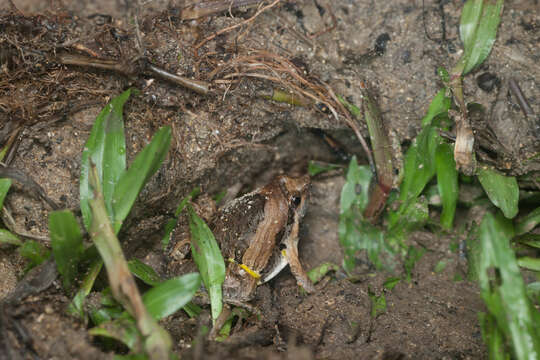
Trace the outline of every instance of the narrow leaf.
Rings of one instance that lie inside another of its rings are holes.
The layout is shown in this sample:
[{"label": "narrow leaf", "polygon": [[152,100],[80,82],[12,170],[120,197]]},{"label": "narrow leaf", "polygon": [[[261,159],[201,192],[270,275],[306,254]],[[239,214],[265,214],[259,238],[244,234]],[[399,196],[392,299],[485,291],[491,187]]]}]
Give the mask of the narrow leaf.
[{"label": "narrow leaf", "polygon": [[485,167],[479,169],[477,176],[486,193],[493,204],[501,209],[505,217],[512,218],[516,216],[518,211],[519,189],[517,181],[515,177],[505,176],[493,169]]},{"label": "narrow leaf", "polygon": [[362,213],[368,204],[370,184],[372,176],[372,172],[368,166],[358,166],[356,157],[352,157],[346,177],[346,182],[342,189],[341,196],[340,215],[338,229],[338,233],[340,244],[344,250],[344,256],[343,267],[347,272],[351,272],[354,268],[356,255],[362,250],[366,251],[369,259],[378,269],[383,265],[379,257],[380,253],[384,250],[388,250],[384,242],[384,235],[381,230],[377,228],[364,219]]},{"label": "narrow leaf", "polygon": [[94,327],[88,331],[91,336],[101,336],[113,339],[119,341],[125,345],[130,349],[139,351],[142,347],[141,340],[141,336],[135,325],[135,322],[131,319],[117,319],[115,320],[101,323],[98,327]]},{"label": "narrow leaf", "polygon": [[195,293],[200,288],[201,282],[201,276],[197,273],[193,273],[170,279],[158,285],[147,292],[143,296],[143,301],[151,316],[156,319],[161,319],[170,315],[186,305],[191,299]]},{"label": "narrow leaf", "polygon": [[196,187],[181,201],[176,210],[173,218],[168,221],[165,226],[165,233],[162,239],[162,243],[164,250],[168,246],[172,233],[176,226],[178,221],[178,218],[188,203],[190,201],[197,196],[200,192],[200,188]]},{"label": "narrow leaf", "polygon": [[62,277],[64,288],[70,290],[77,275],[77,268],[84,250],[82,239],[79,226],[73,214],[69,211],[55,211],[50,214],[49,219],[49,228],[51,240],[51,245],[54,258],[59,272]]},{"label": "narrow leaf", "polygon": [[463,60],[464,64],[462,75],[466,74],[481,64],[486,59],[490,52],[495,41],[498,27],[502,13],[504,0],[499,0],[495,1],[491,0],[470,0],[464,5],[460,25],[460,33],[464,46]]},{"label": "narrow leaf", "polygon": [[540,259],[536,258],[528,257],[522,257],[518,259],[518,265],[529,270],[540,272]]},{"label": "narrow leaf", "polygon": [[527,215],[521,219],[519,221],[516,225],[516,234],[519,235],[525,234],[535,228],[540,222],[540,207],[538,207]]},{"label": "narrow leaf", "polygon": [[90,292],[98,275],[102,268],[103,264],[102,259],[97,259],[92,262],[83,280],[80,288],[69,305],[67,311],[71,314],[80,318],[85,319],[84,301]]},{"label": "narrow leaf", "polygon": [[310,280],[314,283],[316,283],[320,281],[328,272],[333,271],[338,271],[340,267],[330,262],[326,262],[312,269],[308,272],[308,276]]},{"label": "narrow leaf", "polygon": [[434,126],[426,126],[418,135],[411,146],[408,150],[405,156],[404,169],[404,178],[400,188],[400,200],[404,202],[415,198],[419,196],[428,182],[432,179],[435,174],[435,152],[437,147],[441,142],[441,138],[437,130]]},{"label": "narrow leaf", "polygon": [[2,244],[6,244],[18,246],[22,245],[22,242],[16,235],[5,229],[0,229],[0,245]]},{"label": "narrow leaf", "polygon": [[435,156],[435,163],[438,189],[441,197],[443,208],[440,220],[442,227],[448,230],[452,228],[458,197],[458,174],[456,167],[452,146],[446,143],[442,143],[437,148]]},{"label": "narrow leaf", "polygon": [[510,246],[510,240],[505,229],[508,225],[504,223],[506,220],[502,217],[495,218],[492,214],[488,213],[484,216],[479,232],[481,251],[479,252],[478,273],[482,297],[490,314],[494,317],[497,327],[513,345],[516,359],[538,359],[540,352],[540,332],[537,326],[540,317],[538,312],[532,305],[527,297],[526,289],[513,251]]},{"label": "narrow leaf", "polygon": [[112,210],[112,199],[115,187],[126,166],[126,149],[124,133],[123,116],[123,107],[130,95],[131,91],[129,88],[125,92],[114,98],[106,105],[97,117],[83,151],[81,162],[80,197],[80,203],[83,220],[85,227],[89,230],[91,221],[91,213],[89,202],[93,195],[89,182],[90,158],[96,166],[100,181],[103,185],[103,194],[107,210],[112,221],[114,218],[114,214]]},{"label": "narrow leaf", "polygon": [[131,273],[145,283],[151,286],[155,286],[159,285],[162,281],[160,277],[152,267],[144,263],[137,259],[133,259],[128,262],[128,267]]},{"label": "narrow leaf", "polygon": [[43,245],[33,240],[26,240],[19,249],[19,254],[29,262],[25,270],[26,271],[34,267],[39,265],[45,261],[50,257],[50,250]]},{"label": "narrow leaf", "polygon": [[308,164],[308,174],[313,177],[314,176],[318,174],[334,170],[340,167],[339,165],[327,163],[324,163],[317,161],[310,160]]},{"label": "narrow leaf", "polygon": [[114,191],[112,203],[114,214],[114,226],[115,232],[119,232],[122,222],[127,216],[139,193],[152,175],[158,170],[168,151],[171,140],[171,128],[167,126],[160,129],[154,136],[150,144],[145,147],[136,157],[128,170],[122,174]]},{"label": "narrow leaf", "polygon": [[422,127],[425,127],[431,125],[433,118],[440,114],[445,113],[450,109],[451,103],[451,98],[446,96],[447,89],[441,89],[436,95],[433,99],[429,106],[428,111],[422,120]]},{"label": "narrow leaf", "polygon": [[4,200],[10,187],[12,182],[11,179],[7,178],[0,178],[0,210],[2,209]]},{"label": "narrow leaf", "polygon": [[209,228],[203,220],[196,214],[190,205],[188,209],[189,224],[191,233],[191,245],[192,255],[201,275],[204,284],[209,294],[211,305],[213,320],[217,319],[222,309],[222,285],[225,279],[225,265],[224,260],[214,236]]},{"label": "narrow leaf", "polygon": [[354,203],[360,211],[363,211],[368,203],[369,199],[369,187],[372,175],[371,171],[368,166],[359,167],[355,156],[354,155],[350,162],[346,178],[346,182],[341,191],[341,208],[340,212],[343,213],[351,208]]}]

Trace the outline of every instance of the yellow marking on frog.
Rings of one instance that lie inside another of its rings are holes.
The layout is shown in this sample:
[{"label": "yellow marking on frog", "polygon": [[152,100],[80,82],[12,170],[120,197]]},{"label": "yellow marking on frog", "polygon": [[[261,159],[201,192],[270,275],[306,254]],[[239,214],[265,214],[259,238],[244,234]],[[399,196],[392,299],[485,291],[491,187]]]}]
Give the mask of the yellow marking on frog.
[{"label": "yellow marking on frog", "polygon": [[284,248],[281,252],[282,256],[286,257],[286,251]]},{"label": "yellow marking on frog", "polygon": [[257,280],[261,278],[261,276],[258,272],[253,270],[247,266],[248,265],[238,263],[234,260],[235,259],[230,258],[227,260],[232,263],[237,263],[238,265],[239,266],[251,276]]}]

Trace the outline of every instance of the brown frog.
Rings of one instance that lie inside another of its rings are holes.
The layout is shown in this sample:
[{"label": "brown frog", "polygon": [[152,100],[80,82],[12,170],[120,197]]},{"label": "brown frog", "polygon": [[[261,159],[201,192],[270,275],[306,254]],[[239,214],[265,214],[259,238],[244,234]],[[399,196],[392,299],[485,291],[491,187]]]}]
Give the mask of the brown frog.
[{"label": "brown frog", "polygon": [[299,285],[309,293],[314,291],[314,287],[301,265],[298,255],[299,226],[306,210],[310,182],[308,176],[294,177],[279,175],[267,185],[232,201],[215,214],[210,226],[218,242],[227,265],[225,281],[223,285],[224,297],[226,301],[247,302],[253,298],[257,286],[275,277],[288,263]]},{"label": "brown frog", "polygon": [[[224,300],[232,304],[244,304],[253,299],[257,285],[267,282],[278,274],[288,263],[299,285],[309,292],[314,292],[314,287],[301,265],[298,256],[299,227],[306,210],[310,181],[308,176],[293,177],[281,175],[274,178],[269,184],[252,192],[231,201],[211,215],[208,223],[219,245],[226,264],[226,275],[223,287]],[[185,228],[185,224],[175,230],[173,249],[168,254],[184,263],[181,249],[189,250],[189,232],[180,230]]]}]

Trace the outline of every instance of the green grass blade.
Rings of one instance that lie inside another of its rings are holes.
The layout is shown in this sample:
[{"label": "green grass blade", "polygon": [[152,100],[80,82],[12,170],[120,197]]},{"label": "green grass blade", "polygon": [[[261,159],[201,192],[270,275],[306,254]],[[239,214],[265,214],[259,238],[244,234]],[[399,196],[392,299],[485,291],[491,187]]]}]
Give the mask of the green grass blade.
[{"label": "green grass blade", "polygon": [[33,240],[27,240],[20,246],[19,250],[19,254],[28,261],[25,271],[32,269],[34,267],[39,265],[48,259],[51,255],[50,250],[43,245]]},{"label": "green grass blade", "polygon": [[91,218],[91,213],[89,202],[93,195],[89,182],[90,158],[96,166],[100,181],[103,185],[103,195],[108,213],[112,220],[114,220],[114,214],[112,210],[112,200],[114,191],[118,181],[125,170],[126,166],[126,150],[123,119],[123,107],[130,95],[131,89],[125,90],[125,92],[114,98],[105,106],[96,119],[89,137],[85,145],[81,161],[80,198],[81,211],[83,216],[83,221],[86,228],[90,230]]},{"label": "green grass blade", "polygon": [[176,226],[178,222],[178,218],[183,210],[189,202],[194,198],[199,195],[200,191],[200,187],[196,187],[181,201],[176,210],[173,218],[169,220],[166,224],[164,228],[165,232],[162,240],[163,249],[166,249],[170,241],[172,233]]},{"label": "green grass blade", "polygon": [[84,303],[85,298],[89,295],[92,289],[96,279],[102,268],[103,264],[100,258],[93,261],[88,270],[87,273],[83,279],[80,289],[74,297],[72,302],[68,305],[68,313],[79,317],[84,320],[85,316]]},{"label": "green grass blade", "polygon": [[451,104],[451,98],[446,96],[447,89],[441,89],[436,95],[430,104],[427,113],[422,120],[422,127],[425,127],[431,125],[433,118],[440,114],[447,112],[450,108]]},{"label": "green grass blade", "polygon": [[442,227],[448,230],[452,228],[458,197],[459,188],[458,187],[458,174],[456,167],[452,146],[446,143],[442,143],[437,148],[435,156],[435,164],[439,194],[440,194],[443,208],[440,220]]},{"label": "green grass blade", "polygon": [[383,291],[380,295],[376,295],[376,293],[372,291],[371,287],[368,287],[368,295],[370,299],[371,305],[371,316],[374,320],[375,319],[380,315],[385,313],[387,309],[387,305],[385,295]]},{"label": "green grass blade", "polygon": [[377,268],[381,268],[383,264],[378,256],[383,250],[387,250],[384,240],[384,236],[383,232],[364,219],[362,213],[367,205],[369,200],[369,191],[372,174],[369,166],[358,166],[356,157],[352,157],[346,177],[346,182],[342,188],[340,204],[341,208],[338,229],[338,233],[340,244],[344,250],[343,268],[349,273],[354,269],[355,261],[355,257],[359,251],[365,250],[370,260]]},{"label": "green grass blade", "polygon": [[320,162],[311,160],[308,164],[308,174],[312,177],[321,173],[322,173],[334,170],[340,168],[340,166],[335,164],[325,163]]},{"label": "green grass blade", "polygon": [[140,351],[142,346],[140,333],[137,328],[133,319],[118,319],[102,323],[98,326],[90,329],[88,333],[93,336],[101,336],[119,341],[125,345],[131,350],[136,351]]},{"label": "green grass blade", "polygon": [[485,167],[479,169],[477,176],[486,193],[493,204],[502,210],[504,216],[510,219],[516,216],[518,212],[519,189],[517,181],[515,177],[505,176],[493,169]]},{"label": "green grass blade", "polygon": [[141,280],[145,283],[151,286],[155,286],[159,285],[162,281],[160,277],[152,267],[144,263],[137,259],[133,259],[128,262],[128,267],[130,271],[133,275]]},{"label": "green grass blade", "polygon": [[464,44],[464,52],[462,57],[463,67],[462,75],[466,74],[481,64],[488,57],[496,38],[497,30],[503,10],[503,0],[497,0],[496,2],[492,0],[469,0],[464,6],[462,13],[460,25],[460,32],[461,38]]},{"label": "green grass blade", "polygon": [[526,289],[514,253],[510,246],[510,239],[507,235],[508,221],[502,217],[495,217],[488,212],[484,217],[479,230],[479,236],[481,248],[478,264],[478,274],[482,297],[490,314],[496,319],[497,326],[512,345],[516,359],[538,359],[540,355],[540,330],[537,325],[540,319],[540,315],[530,302],[527,296]]},{"label": "green grass blade", "polygon": [[196,317],[202,312],[202,308],[194,303],[192,302],[188,302],[183,308],[183,309],[187,314],[190,318],[192,318]]},{"label": "green grass blade", "polygon": [[5,178],[0,178],[0,210],[2,209],[4,200],[10,187],[12,182],[11,179]]},{"label": "green grass blade", "polygon": [[520,220],[516,225],[516,235],[521,235],[526,233],[530,231],[536,227],[540,222],[540,207],[538,207]]},{"label": "green grass blade", "polygon": [[330,262],[325,262],[314,268],[310,270],[307,274],[310,280],[315,284],[324,278],[329,272],[334,271],[336,271],[335,272],[339,270],[339,266],[334,264]]},{"label": "green grass blade", "polygon": [[434,126],[426,126],[419,134],[414,141],[412,145],[408,150],[405,156],[404,167],[404,178],[400,188],[400,200],[404,202],[415,198],[419,196],[428,182],[432,179],[435,174],[435,155],[436,149],[442,140],[437,130]]},{"label": "green grass blade", "polygon": [[529,270],[540,272],[540,259],[536,258],[528,257],[522,257],[518,259],[518,265]]},{"label": "green grass blade", "polygon": [[191,245],[192,255],[201,275],[204,284],[208,292],[210,299],[213,320],[217,319],[222,309],[222,287],[225,277],[225,265],[224,260],[214,236],[209,228],[206,224],[195,212],[190,205],[188,209],[189,224],[191,233]]},{"label": "green grass blade", "polygon": [[479,21],[481,17],[484,4],[484,0],[468,0],[464,5],[462,11],[460,22],[460,38],[463,43],[465,48],[469,48],[473,44]]},{"label": "green grass blade", "polygon": [[340,213],[343,213],[350,209],[354,205],[361,211],[363,211],[367,205],[369,200],[369,186],[371,181],[372,173],[368,166],[359,167],[355,156],[354,155],[350,162],[346,178],[346,182],[341,191]]},{"label": "green grass blade", "polygon": [[0,229],[0,245],[3,244],[13,245],[17,246],[21,246],[23,243],[16,235],[5,229]]},{"label": "green grass blade", "polygon": [[158,170],[168,151],[171,140],[171,129],[168,125],[159,130],[154,136],[150,144],[145,147],[136,157],[128,170],[122,174],[114,190],[113,201],[114,221],[113,226],[116,233],[120,229],[122,222],[127,216],[139,193],[150,177]]},{"label": "green grass blade", "polygon": [[170,315],[186,305],[191,299],[195,293],[200,288],[201,282],[201,276],[197,273],[193,273],[170,279],[158,285],[147,292],[143,296],[143,301],[151,316],[157,319],[161,319]]},{"label": "green grass blade", "polygon": [[59,272],[62,277],[63,284],[65,289],[70,290],[78,274],[77,269],[82,255],[84,251],[81,232],[78,224],[73,214],[69,211],[55,211],[50,214],[49,219],[49,228],[51,240],[51,245],[54,258]]},{"label": "green grass blade", "polygon": [[511,358],[506,348],[503,334],[499,328],[497,327],[496,318],[490,314],[482,313],[478,314],[483,339],[487,346],[489,357],[487,357],[491,360],[510,360]]}]

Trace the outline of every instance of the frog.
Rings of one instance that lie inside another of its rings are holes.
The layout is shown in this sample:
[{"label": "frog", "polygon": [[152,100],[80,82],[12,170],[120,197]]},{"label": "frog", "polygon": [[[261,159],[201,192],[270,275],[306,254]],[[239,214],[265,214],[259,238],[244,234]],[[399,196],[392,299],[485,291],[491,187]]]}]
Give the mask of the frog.
[{"label": "frog", "polygon": [[300,262],[298,252],[299,230],[301,222],[306,212],[311,178],[307,175],[295,177],[284,175],[278,175],[265,186],[233,200],[217,212],[213,218],[210,227],[221,249],[224,258],[227,263],[225,280],[223,286],[224,299],[236,302],[245,303],[253,299],[257,286],[265,283],[276,277],[288,264],[298,284],[308,293],[313,293],[315,289]]},{"label": "frog", "polygon": [[[273,279],[288,265],[297,282],[308,294],[314,292],[315,288],[299,260],[298,247],[300,226],[307,209],[310,185],[309,175],[292,176],[286,175],[277,175],[267,184],[251,192],[230,201],[223,206],[206,216],[208,224],[219,246],[226,264],[225,280],[222,286],[224,301],[232,305],[245,307],[255,296],[257,287]],[[184,237],[173,248],[185,247],[189,240],[189,235]]]}]

